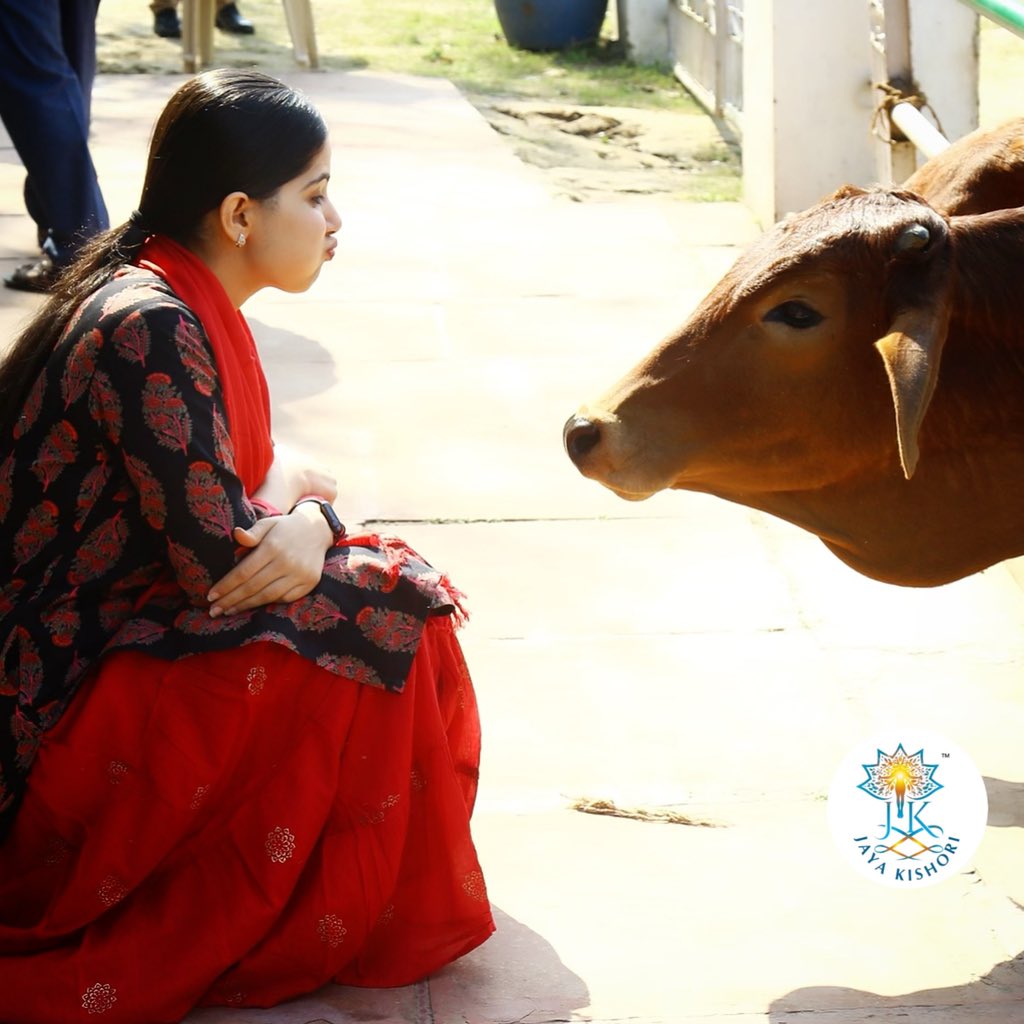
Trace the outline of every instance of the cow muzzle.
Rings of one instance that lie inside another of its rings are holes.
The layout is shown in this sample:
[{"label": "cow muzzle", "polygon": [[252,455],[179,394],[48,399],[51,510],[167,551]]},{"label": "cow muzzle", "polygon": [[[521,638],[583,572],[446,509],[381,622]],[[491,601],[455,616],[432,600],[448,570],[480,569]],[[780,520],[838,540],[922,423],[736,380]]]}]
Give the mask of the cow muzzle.
[{"label": "cow muzzle", "polygon": [[649,487],[649,481],[632,479],[636,460],[629,456],[630,447],[624,444],[622,425],[616,416],[606,420],[593,419],[581,410],[569,418],[563,429],[563,441],[567,454],[582,475],[598,482],[624,499],[632,501],[643,500],[668,484],[661,482]]},{"label": "cow muzzle", "polygon": [[601,443],[601,427],[593,421],[574,413],[566,422],[563,429],[563,441],[565,449],[570,459],[582,472],[589,456]]},{"label": "cow muzzle", "polygon": [[566,453],[582,475],[599,483],[624,497],[633,497],[640,489],[646,497],[659,488],[648,488],[646,478],[641,488],[635,487],[634,475],[646,476],[649,445],[643,399],[637,402],[637,385],[627,377],[596,399],[578,405],[563,426],[563,442]]}]

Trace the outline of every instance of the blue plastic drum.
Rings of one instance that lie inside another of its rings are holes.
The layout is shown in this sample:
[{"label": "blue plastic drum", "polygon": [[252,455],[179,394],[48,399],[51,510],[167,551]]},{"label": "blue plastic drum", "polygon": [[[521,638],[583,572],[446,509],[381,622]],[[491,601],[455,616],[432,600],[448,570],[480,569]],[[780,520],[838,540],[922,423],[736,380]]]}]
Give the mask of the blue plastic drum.
[{"label": "blue plastic drum", "polygon": [[495,0],[495,7],[505,38],[511,46],[532,51],[547,51],[564,49],[570,46],[593,42],[598,36],[607,11],[608,0]]}]

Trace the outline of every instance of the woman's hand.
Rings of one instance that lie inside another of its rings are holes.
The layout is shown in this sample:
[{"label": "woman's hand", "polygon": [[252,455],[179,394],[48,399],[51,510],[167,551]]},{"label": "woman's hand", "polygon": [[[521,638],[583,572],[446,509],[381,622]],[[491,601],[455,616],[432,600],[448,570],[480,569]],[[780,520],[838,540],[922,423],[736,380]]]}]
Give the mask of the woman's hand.
[{"label": "woman's hand", "polygon": [[270,603],[295,601],[311,592],[320,580],[323,570],[325,553],[333,544],[333,536],[317,505],[305,502],[288,515],[268,517],[260,520],[250,529],[235,528],[233,537],[241,545],[251,549],[234,568],[212,587],[208,595],[211,617],[244,611]]}]

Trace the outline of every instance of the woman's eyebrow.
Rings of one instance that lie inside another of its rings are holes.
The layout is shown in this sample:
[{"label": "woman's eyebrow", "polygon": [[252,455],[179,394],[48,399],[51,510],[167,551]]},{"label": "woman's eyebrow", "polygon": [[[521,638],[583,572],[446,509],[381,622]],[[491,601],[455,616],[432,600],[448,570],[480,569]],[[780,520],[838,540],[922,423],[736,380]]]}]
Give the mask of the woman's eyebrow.
[{"label": "woman's eyebrow", "polygon": [[308,188],[321,182],[330,179],[330,172],[324,172],[317,177],[307,182],[303,187]]}]

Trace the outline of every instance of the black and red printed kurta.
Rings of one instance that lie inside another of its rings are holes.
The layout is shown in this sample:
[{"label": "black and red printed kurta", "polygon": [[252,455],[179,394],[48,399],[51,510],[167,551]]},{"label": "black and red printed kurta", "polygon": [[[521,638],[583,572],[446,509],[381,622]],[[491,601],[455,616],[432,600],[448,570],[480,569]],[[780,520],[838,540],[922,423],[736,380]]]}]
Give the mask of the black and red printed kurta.
[{"label": "black and red printed kurta", "polygon": [[458,598],[445,579],[401,542],[371,536],[351,538],[329,553],[320,585],[304,599],[213,619],[207,612],[206,592],[236,564],[239,552],[231,536],[234,526],[250,527],[259,516],[236,472],[230,430],[212,350],[197,318],[160,277],[145,269],[126,268],[80,307],[31,392],[12,434],[0,444],[0,832],[16,805],[42,735],[57,722],[84,675],[106,651],[134,648],[167,661],[266,640],[284,646],[338,676],[394,690],[402,689],[427,616],[453,609]]}]

